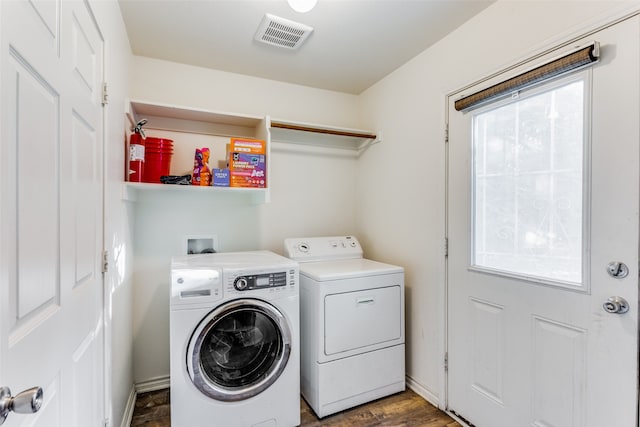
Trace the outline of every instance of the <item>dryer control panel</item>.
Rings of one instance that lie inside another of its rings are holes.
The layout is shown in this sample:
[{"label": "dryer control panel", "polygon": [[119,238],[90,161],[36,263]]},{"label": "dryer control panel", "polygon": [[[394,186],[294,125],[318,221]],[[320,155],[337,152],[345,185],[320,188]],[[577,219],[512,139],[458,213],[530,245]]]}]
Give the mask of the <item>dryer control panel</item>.
[{"label": "dryer control panel", "polygon": [[301,262],[328,260],[363,258],[363,250],[355,236],[332,236],[330,237],[319,237],[293,238],[285,239],[285,256],[291,259]]}]

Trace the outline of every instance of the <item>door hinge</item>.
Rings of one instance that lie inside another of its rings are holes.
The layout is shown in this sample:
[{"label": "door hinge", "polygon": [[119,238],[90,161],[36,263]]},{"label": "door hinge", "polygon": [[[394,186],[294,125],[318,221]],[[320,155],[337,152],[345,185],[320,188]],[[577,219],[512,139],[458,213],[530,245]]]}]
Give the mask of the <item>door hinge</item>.
[{"label": "door hinge", "polygon": [[445,126],[445,144],[449,142],[449,127],[448,122]]},{"label": "door hinge", "polygon": [[106,82],[103,82],[102,87],[102,105],[104,106],[108,104],[108,87]]},{"label": "door hinge", "polygon": [[104,419],[104,427],[109,427],[110,425],[110,420],[108,419]]},{"label": "door hinge", "polygon": [[108,264],[109,266],[108,260],[109,252],[105,250],[102,255],[102,273],[106,273],[108,270]]},{"label": "door hinge", "polygon": [[447,257],[448,257],[449,248],[448,237],[445,237],[444,248],[444,256]]},{"label": "door hinge", "polygon": [[444,368],[445,372],[448,372],[448,352],[446,352],[444,358]]}]

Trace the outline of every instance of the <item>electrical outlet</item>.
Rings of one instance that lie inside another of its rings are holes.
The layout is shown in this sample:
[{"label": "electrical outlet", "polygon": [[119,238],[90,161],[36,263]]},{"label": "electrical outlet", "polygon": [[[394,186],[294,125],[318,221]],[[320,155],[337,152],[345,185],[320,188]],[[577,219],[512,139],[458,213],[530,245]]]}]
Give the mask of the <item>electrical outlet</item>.
[{"label": "electrical outlet", "polygon": [[188,236],[184,236],[184,251],[183,253],[188,255],[195,254],[218,252],[218,239],[217,235],[190,235]]}]

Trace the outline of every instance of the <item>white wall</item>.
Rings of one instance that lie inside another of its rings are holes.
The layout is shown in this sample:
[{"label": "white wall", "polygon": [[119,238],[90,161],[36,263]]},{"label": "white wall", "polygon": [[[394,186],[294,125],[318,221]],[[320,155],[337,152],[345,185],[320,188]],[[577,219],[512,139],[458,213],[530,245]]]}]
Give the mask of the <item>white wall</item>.
[{"label": "white wall", "polygon": [[124,100],[128,93],[128,70],[131,53],[128,39],[118,4],[115,0],[105,1],[91,1],[91,6],[94,12],[105,41],[105,78],[109,86],[109,102],[105,110],[105,233],[105,247],[109,252],[109,271],[104,275],[106,306],[105,314],[107,351],[107,395],[110,400],[106,409],[112,426],[120,426],[126,410],[127,401],[133,386],[133,362],[131,357],[133,346],[133,339],[131,327],[132,317],[132,253],[127,249],[132,247],[132,234],[130,228],[131,212],[122,200],[121,195],[124,155],[123,144],[125,127]]},{"label": "white wall", "polygon": [[143,57],[135,56],[133,59],[130,80],[131,87],[130,98],[134,100],[173,104],[181,106],[233,113],[261,116],[269,114],[272,118],[358,128],[357,106],[358,98],[354,95],[312,88],[186,65]]},{"label": "white wall", "polygon": [[363,127],[383,130],[384,142],[368,151],[358,162],[357,232],[369,257],[403,265],[406,271],[407,371],[412,385],[433,402],[439,402],[444,389],[442,375],[444,339],[443,315],[445,211],[445,149],[444,136],[446,95],[502,68],[578,33],[622,9],[628,9],[631,2],[567,1],[517,1],[503,0],[494,4],[451,34],[363,93],[360,98]]},{"label": "white wall", "polygon": [[[333,152],[311,154],[280,145],[272,149],[270,174],[271,204],[257,205],[236,194],[191,194],[139,193],[135,203],[134,246],[134,313],[133,317],[134,349],[134,375],[136,383],[167,377],[169,373],[169,268],[171,255],[182,254],[184,235],[216,234],[222,251],[269,249],[282,254],[284,238],[297,236],[353,233],[356,226],[355,199],[356,159]],[[260,116],[269,115],[277,118],[355,128],[359,128],[356,96],[293,85],[134,56],[131,71],[131,99],[184,106],[201,109]],[[172,135],[176,148],[182,136]],[[159,135],[163,132],[149,130],[149,134]]]}]

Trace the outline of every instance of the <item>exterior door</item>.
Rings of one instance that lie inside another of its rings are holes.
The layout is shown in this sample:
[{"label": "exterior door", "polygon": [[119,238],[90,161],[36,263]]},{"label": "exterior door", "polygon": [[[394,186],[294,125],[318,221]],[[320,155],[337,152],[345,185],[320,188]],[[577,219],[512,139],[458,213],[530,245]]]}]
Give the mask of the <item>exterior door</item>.
[{"label": "exterior door", "polygon": [[[635,16],[588,37],[600,43],[601,60],[590,67],[555,79],[465,112],[455,111],[452,104],[461,94],[450,97],[448,177],[448,409],[478,427],[522,426],[551,427],[629,427],[637,425],[638,340],[639,132],[639,19]],[[615,295],[625,299],[630,307],[626,313],[609,313],[602,304]],[[546,61],[541,58],[497,79],[503,80]],[[570,46],[547,55],[547,61],[562,55]],[[629,268],[626,278],[622,264]]]},{"label": "exterior door", "polygon": [[104,424],[104,390],[101,251],[102,247],[102,98],[103,43],[88,3],[81,1],[7,1],[0,1],[0,85],[1,89],[0,210],[0,386],[9,387],[13,395],[33,386],[41,386],[45,392],[40,412],[28,415],[10,413],[4,426],[96,426]]}]

